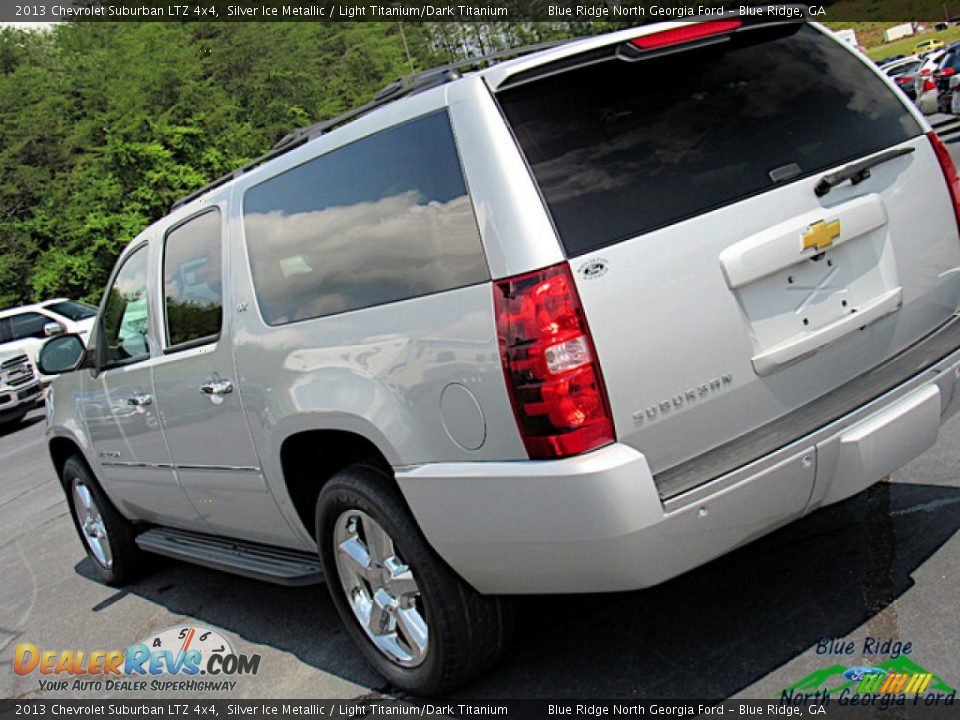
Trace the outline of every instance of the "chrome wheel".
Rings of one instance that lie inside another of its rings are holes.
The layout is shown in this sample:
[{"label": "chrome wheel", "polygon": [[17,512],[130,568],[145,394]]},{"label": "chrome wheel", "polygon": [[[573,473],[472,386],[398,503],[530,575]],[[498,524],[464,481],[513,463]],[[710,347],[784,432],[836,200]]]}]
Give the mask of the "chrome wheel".
[{"label": "chrome wheel", "polygon": [[378,650],[393,662],[405,667],[416,667],[425,660],[428,647],[429,633],[420,591],[410,568],[399,555],[389,534],[367,514],[359,510],[348,510],[339,515],[334,530],[335,558],[340,581],[354,616]]},{"label": "chrome wheel", "polygon": [[74,511],[81,530],[82,535],[91,553],[99,564],[106,568],[111,568],[114,559],[102,514],[88,486],[78,479],[73,485]]}]

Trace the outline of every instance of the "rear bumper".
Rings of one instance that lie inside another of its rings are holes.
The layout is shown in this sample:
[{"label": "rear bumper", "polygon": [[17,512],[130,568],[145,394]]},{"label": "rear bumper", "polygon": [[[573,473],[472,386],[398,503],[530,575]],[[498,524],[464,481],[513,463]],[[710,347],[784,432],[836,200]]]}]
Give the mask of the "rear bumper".
[{"label": "rear bumper", "polygon": [[619,443],[583,456],[556,461],[433,464],[397,470],[397,480],[428,541],[457,572],[481,592],[510,594],[620,591],[656,585],[749,542],[821,506],[841,501],[867,488],[935,444],[941,423],[960,407],[960,354],[959,350],[874,401],[771,454],[664,503],[643,454]]}]

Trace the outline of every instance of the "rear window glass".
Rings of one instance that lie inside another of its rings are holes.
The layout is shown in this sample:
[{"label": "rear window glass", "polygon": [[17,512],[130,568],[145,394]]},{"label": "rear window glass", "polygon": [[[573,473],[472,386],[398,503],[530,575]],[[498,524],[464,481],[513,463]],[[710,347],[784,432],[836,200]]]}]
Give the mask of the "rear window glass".
[{"label": "rear window glass", "polygon": [[486,263],[447,113],[438,112],[377,133],[317,158],[251,188],[244,197],[244,225],[256,293],[263,318],[272,325],[319,317],[470,285],[489,279]]},{"label": "rear window glass", "polygon": [[539,185],[568,255],[576,256],[655,229],[772,188],[776,176],[780,183],[819,172],[920,135],[921,129],[893,92],[847,49],[806,25],[788,36],[760,30],[738,33],[731,42],[632,62],[614,59],[534,80],[500,92],[497,98]]}]

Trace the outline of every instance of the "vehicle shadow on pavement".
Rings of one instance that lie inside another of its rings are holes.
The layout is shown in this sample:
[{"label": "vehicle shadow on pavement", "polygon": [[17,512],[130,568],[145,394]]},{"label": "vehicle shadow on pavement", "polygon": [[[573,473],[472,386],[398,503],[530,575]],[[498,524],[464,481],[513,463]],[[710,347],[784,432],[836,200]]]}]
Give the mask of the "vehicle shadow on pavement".
[{"label": "vehicle shadow on pavement", "polygon": [[13,434],[37,423],[44,421],[45,417],[43,413],[38,414],[33,413],[27,415],[24,419],[16,423],[6,423],[0,424],[0,437],[2,437]]},{"label": "vehicle shadow on pavement", "polygon": [[[848,501],[817,512],[704,567],[655,588],[631,593],[527,597],[516,600],[516,634],[512,649],[497,668],[456,694],[465,698],[725,698],[760,680],[824,638],[842,638],[869,620],[914,585],[910,574],[960,529],[960,489],[937,485],[882,483]],[[165,564],[156,574],[124,591],[140,595],[170,610],[222,628],[249,641],[276,647],[323,671],[382,692],[390,691],[362,660],[339,621],[324,588],[285,589],[173,562]],[[91,577],[87,559],[75,566],[80,574]]]}]

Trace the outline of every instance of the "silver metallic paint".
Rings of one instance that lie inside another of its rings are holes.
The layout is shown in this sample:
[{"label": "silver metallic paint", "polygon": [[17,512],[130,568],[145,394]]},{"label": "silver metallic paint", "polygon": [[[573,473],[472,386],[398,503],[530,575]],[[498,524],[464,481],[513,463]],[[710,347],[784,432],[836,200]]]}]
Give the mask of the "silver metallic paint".
[{"label": "silver metallic paint", "polygon": [[[282,156],[170,214],[135,240],[151,239],[152,358],[100,378],[87,370],[63,375],[54,382],[48,436],[74,441],[122,513],[183,528],[218,532],[310,551],[315,545],[286,492],[278,450],[290,434],[319,429],[350,431],[369,439],[395,468],[398,482],[429,541],[472,584],[486,592],[568,592],[627,589],[660,582],[879,479],[877,472],[906,461],[931,439],[935,404],[944,418],[960,407],[960,354],[825,430],[662,505],[651,472],[687,458],[822,393],[904,346],[955,310],[960,300],[960,250],[945,188],[926,138],[918,138],[908,166],[874,168],[871,188],[880,187],[891,218],[892,241],[884,247],[904,289],[903,309],[869,328],[855,343],[836,344],[768,379],[757,379],[750,366],[751,342],[742,312],[727,286],[718,258],[723,249],[777,221],[815,208],[811,178],[604,250],[605,273],[577,279],[608,386],[620,442],[580,457],[551,462],[526,460],[502,376],[489,284],[271,329],[262,321],[252,288],[242,228],[242,192],[265,178],[386,127],[448,106],[492,278],[496,279],[563,261],[563,256],[546,209],[490,93],[513,74],[574,53],[680,24],[666,23],[589,39],[506,63],[391,104]],[[167,228],[214,204],[222,207],[226,236],[224,333],[210,361],[199,351],[192,372],[179,374],[176,355],[161,357],[159,239]],[[633,428],[632,413],[661,396],[663,388],[678,388],[722,372],[749,379],[711,400],[703,413],[694,409],[641,429]],[[469,389],[486,418],[486,436],[479,450],[467,451],[451,440],[438,411],[441,390],[454,383]],[[217,407],[196,391],[209,370],[234,381],[235,390]],[[119,401],[131,393],[156,392],[157,402],[136,409]],[[839,186],[824,200],[824,211],[861,191]],[[218,409],[230,415],[230,431],[205,434]],[[205,500],[235,505],[229,517],[203,511]],[[195,417],[169,398],[196,392]],[[264,528],[256,508],[273,504],[277,513]],[[164,432],[180,437],[175,458],[168,452]],[[711,352],[698,352],[689,339],[705,338]],[[98,453],[120,453],[119,462],[102,462]],[[218,457],[204,451],[204,443],[219,443]],[[911,106],[908,111],[928,130],[928,122]],[[882,458],[870,438],[882,437]]]}]

